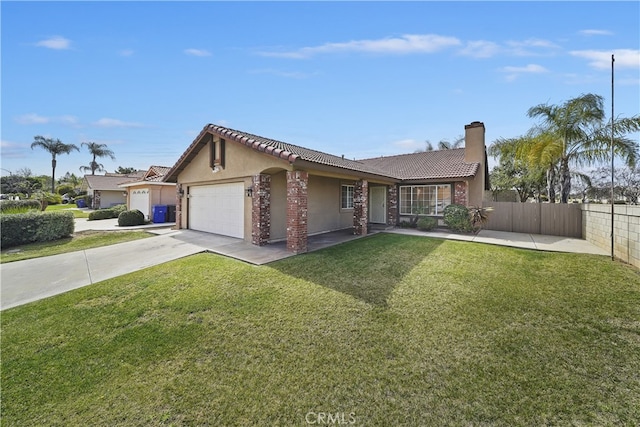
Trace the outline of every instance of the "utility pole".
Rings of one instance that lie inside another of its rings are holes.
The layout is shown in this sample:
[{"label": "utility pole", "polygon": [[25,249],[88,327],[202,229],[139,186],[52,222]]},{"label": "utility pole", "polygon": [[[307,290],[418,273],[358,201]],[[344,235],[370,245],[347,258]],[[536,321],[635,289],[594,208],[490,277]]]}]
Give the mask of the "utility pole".
[{"label": "utility pole", "polygon": [[614,259],[614,191],[614,63],[615,61],[613,53],[611,56],[611,256],[612,262]]}]

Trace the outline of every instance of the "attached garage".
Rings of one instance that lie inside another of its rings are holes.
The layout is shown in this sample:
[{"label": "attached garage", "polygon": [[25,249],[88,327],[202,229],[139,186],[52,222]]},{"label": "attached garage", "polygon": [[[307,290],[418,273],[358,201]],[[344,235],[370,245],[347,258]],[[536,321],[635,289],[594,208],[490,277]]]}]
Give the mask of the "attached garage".
[{"label": "attached garage", "polygon": [[190,229],[244,239],[244,207],[245,199],[243,182],[222,184],[195,186],[189,187],[188,202],[188,225]]}]

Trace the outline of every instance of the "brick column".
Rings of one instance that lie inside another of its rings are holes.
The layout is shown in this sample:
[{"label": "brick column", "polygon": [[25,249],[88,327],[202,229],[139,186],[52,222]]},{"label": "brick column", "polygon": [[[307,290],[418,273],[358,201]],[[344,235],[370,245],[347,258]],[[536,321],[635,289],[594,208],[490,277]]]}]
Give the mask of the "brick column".
[{"label": "brick column", "polygon": [[355,181],[354,188],[354,212],[353,216],[354,230],[354,234],[359,235],[366,235],[368,232],[368,181],[365,180]]},{"label": "brick column", "polygon": [[178,229],[182,229],[182,203],[183,199],[180,193],[182,189],[182,184],[177,184],[176,187],[176,221],[175,228]]},{"label": "brick column", "polygon": [[287,250],[291,252],[298,253],[307,252],[307,233],[308,195],[307,191],[308,183],[308,173],[305,171],[287,171]]},{"label": "brick column", "polygon": [[454,186],[454,198],[453,203],[458,204],[465,206],[467,205],[467,182],[456,182]]},{"label": "brick column", "polygon": [[101,191],[99,190],[94,190],[93,195],[92,201],[92,205],[93,209],[98,209],[100,208],[101,196]]},{"label": "brick column", "polygon": [[398,188],[395,184],[387,187],[387,225],[392,226],[397,225],[398,217]]},{"label": "brick column", "polygon": [[252,177],[252,244],[262,246],[267,244],[270,237],[270,214],[271,176],[266,174],[259,174]]}]

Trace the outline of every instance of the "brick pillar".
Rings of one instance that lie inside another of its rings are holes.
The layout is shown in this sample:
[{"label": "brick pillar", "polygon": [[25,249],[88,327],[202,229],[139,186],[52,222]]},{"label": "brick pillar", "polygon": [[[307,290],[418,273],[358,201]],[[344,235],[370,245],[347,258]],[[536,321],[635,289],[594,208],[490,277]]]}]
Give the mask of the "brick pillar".
[{"label": "brick pillar", "polygon": [[465,206],[467,205],[467,182],[456,182],[454,188],[454,199],[453,203],[458,204]]},{"label": "brick pillar", "polygon": [[177,229],[181,229],[182,227],[182,205],[183,199],[180,193],[181,190],[183,189],[182,184],[177,184],[176,187],[176,221],[175,228]]},{"label": "brick pillar", "polygon": [[302,253],[307,251],[307,234],[308,194],[307,190],[308,184],[308,173],[305,171],[287,171],[287,250],[294,253]]},{"label": "brick pillar", "polygon": [[355,181],[354,188],[354,212],[353,216],[354,230],[354,235],[366,235],[368,231],[368,181],[365,180]]},{"label": "brick pillar", "polygon": [[387,187],[387,225],[392,226],[397,225],[398,217],[398,188],[395,184]]},{"label": "brick pillar", "polygon": [[270,238],[270,233],[271,219],[270,214],[271,176],[266,174],[259,174],[252,177],[252,244],[262,246],[267,244]]},{"label": "brick pillar", "polygon": [[93,195],[92,201],[92,205],[93,209],[98,209],[100,208],[101,198],[101,191],[99,190],[94,190]]}]

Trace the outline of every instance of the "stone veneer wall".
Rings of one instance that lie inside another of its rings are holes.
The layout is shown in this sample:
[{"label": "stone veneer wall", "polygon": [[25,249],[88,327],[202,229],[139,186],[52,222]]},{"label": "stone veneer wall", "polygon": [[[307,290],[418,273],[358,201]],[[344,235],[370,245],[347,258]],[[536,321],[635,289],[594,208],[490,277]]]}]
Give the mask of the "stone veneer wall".
[{"label": "stone veneer wall", "polygon": [[271,175],[259,174],[252,177],[252,244],[262,246],[268,243],[270,236],[271,219],[270,208],[271,180]]},{"label": "stone veneer wall", "polygon": [[[614,205],[614,257],[640,268],[640,206],[626,205]],[[582,214],[583,238],[588,241],[606,250],[611,250],[611,205],[591,204],[581,204]]]},{"label": "stone veneer wall", "polygon": [[354,194],[353,198],[354,210],[353,216],[354,232],[355,235],[366,235],[368,232],[368,180],[360,180],[355,182],[354,189]]},{"label": "stone veneer wall", "polygon": [[99,190],[94,190],[93,194],[92,203],[92,208],[94,209],[98,209],[100,208],[101,200],[101,191]]},{"label": "stone veneer wall", "polygon": [[392,226],[397,225],[398,221],[398,186],[392,185],[388,186],[387,199],[387,225]]},{"label": "stone veneer wall", "polygon": [[454,198],[453,203],[462,205],[467,206],[467,186],[466,182],[456,182],[454,185]]},{"label": "stone veneer wall", "polygon": [[307,252],[308,218],[308,173],[305,171],[287,171],[287,250],[294,253],[298,253]]},{"label": "stone veneer wall", "polygon": [[177,184],[175,188],[176,190],[176,215],[175,228],[180,229],[182,229],[182,198],[180,192],[183,189],[182,184]]}]

